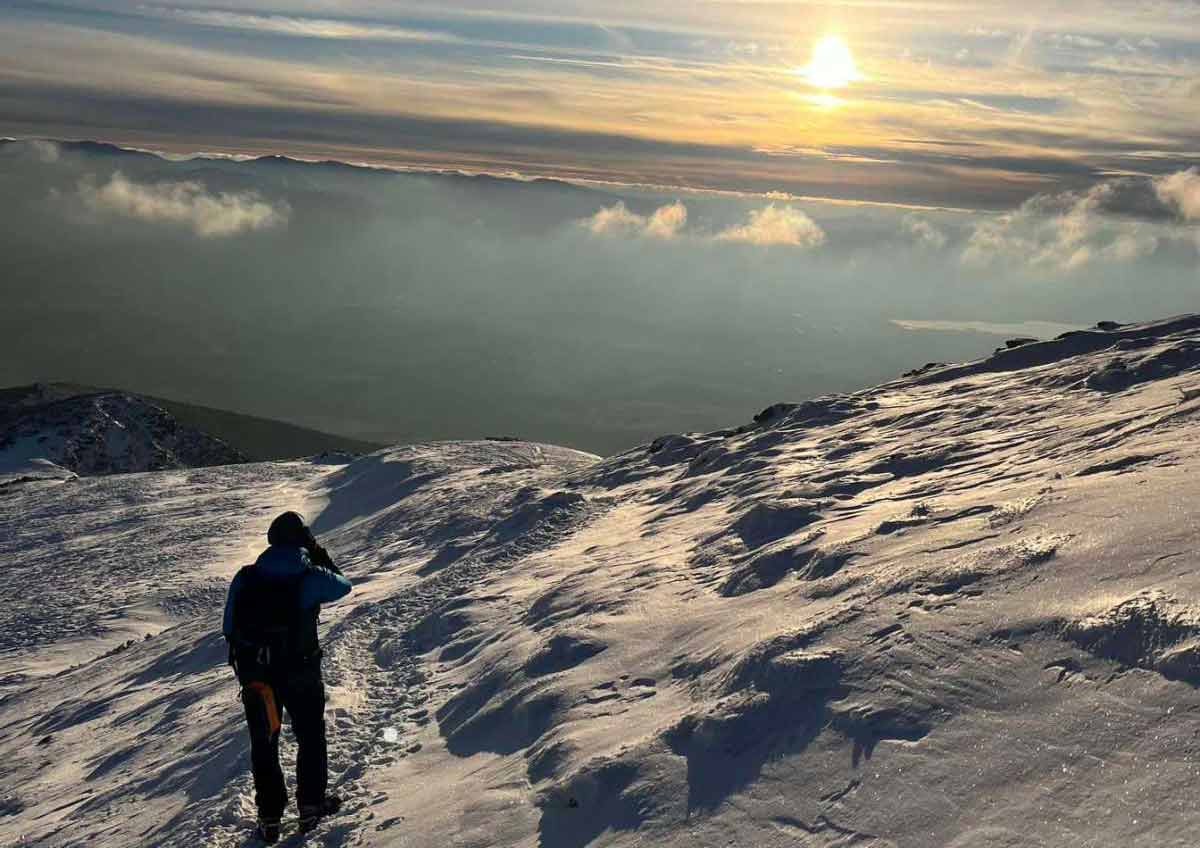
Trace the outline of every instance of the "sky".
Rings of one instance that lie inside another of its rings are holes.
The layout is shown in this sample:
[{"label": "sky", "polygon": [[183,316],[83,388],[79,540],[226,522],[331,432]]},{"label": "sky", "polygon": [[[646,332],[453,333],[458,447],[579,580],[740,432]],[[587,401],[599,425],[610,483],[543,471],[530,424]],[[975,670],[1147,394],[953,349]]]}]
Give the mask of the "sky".
[{"label": "sky", "polygon": [[696,0],[499,0],[254,0],[217,6],[210,0],[7,0],[0,10],[0,386],[47,379],[119,387],[381,441],[515,435],[609,453],[673,432],[736,426],[769,404],[868,387],[924,363],[981,357],[1009,339],[1195,311],[1200,280],[1200,0],[1083,0],[1043,3],[937,0]]},{"label": "sky", "polygon": [[291,0],[123,2],[112,0],[11,1],[0,5],[0,134],[18,137],[96,138],[172,152],[276,153],[382,164],[563,177],[617,183],[848,199],[981,210],[1010,210],[1035,195],[1082,190],[1118,175],[1164,176],[1200,164],[1200,4],[1192,0],[1080,0],[1018,4],[996,0],[849,0],[842,2],[727,0],[682,3],[651,0],[441,0]]}]

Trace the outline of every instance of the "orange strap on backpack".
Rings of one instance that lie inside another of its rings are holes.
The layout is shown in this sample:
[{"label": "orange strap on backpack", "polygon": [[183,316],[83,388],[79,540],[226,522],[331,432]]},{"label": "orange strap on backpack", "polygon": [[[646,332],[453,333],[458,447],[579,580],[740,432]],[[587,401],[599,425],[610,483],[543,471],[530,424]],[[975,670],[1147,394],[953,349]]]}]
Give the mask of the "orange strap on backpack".
[{"label": "orange strap on backpack", "polygon": [[246,688],[253,690],[257,693],[264,706],[266,713],[271,737],[278,733],[281,727],[281,716],[272,687],[263,681],[252,681],[246,684]]}]

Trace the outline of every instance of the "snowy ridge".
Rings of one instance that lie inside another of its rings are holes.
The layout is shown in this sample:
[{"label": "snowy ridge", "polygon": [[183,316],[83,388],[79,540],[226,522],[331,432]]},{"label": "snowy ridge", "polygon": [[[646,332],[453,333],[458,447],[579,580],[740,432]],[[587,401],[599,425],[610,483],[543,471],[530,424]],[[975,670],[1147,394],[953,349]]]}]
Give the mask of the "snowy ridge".
[{"label": "snowy ridge", "polygon": [[325,823],[307,843],[334,846],[671,846],[1190,845],[1200,817],[1193,793],[1200,762],[1200,578],[1196,569],[1200,316],[1156,323],[1093,330],[1013,347],[968,366],[931,366],[870,391],[768,408],[751,425],[717,433],[668,436],[609,460],[524,442],[437,443],[389,449],[347,464],[273,463],[49,483],[2,495],[0,555],[13,586],[0,662],[0,844],[242,846],[253,811],[242,720],[217,628],[223,582],[252,554],[273,511],[306,508],[357,590],[324,613],[332,782],[348,799],[346,814]]},{"label": "snowy ridge", "polygon": [[230,464],[245,461],[245,457],[217,438],[180,423],[174,416],[142,397],[120,392],[91,392],[80,395],[41,385],[29,389],[8,390],[4,394],[20,393],[0,406],[0,469],[19,468],[34,460],[45,460],[80,474],[93,475]]}]

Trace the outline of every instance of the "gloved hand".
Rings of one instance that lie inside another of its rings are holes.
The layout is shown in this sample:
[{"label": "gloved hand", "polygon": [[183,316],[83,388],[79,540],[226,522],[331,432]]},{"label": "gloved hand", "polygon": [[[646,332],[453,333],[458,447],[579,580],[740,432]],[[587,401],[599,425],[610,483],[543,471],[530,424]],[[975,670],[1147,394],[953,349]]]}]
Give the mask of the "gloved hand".
[{"label": "gloved hand", "polygon": [[340,569],[336,566],[331,557],[326,549],[314,540],[312,544],[308,549],[310,558],[314,565],[330,570],[337,574],[341,574]]}]

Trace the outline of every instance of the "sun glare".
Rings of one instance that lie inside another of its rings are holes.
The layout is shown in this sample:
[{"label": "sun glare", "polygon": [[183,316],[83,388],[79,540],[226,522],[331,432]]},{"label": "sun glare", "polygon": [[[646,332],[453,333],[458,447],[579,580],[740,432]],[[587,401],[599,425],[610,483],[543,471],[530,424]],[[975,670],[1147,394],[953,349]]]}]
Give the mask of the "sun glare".
[{"label": "sun glare", "polygon": [[852,53],[843,39],[834,35],[826,35],[814,47],[809,64],[800,70],[807,81],[814,86],[825,89],[841,88],[860,78]]}]

